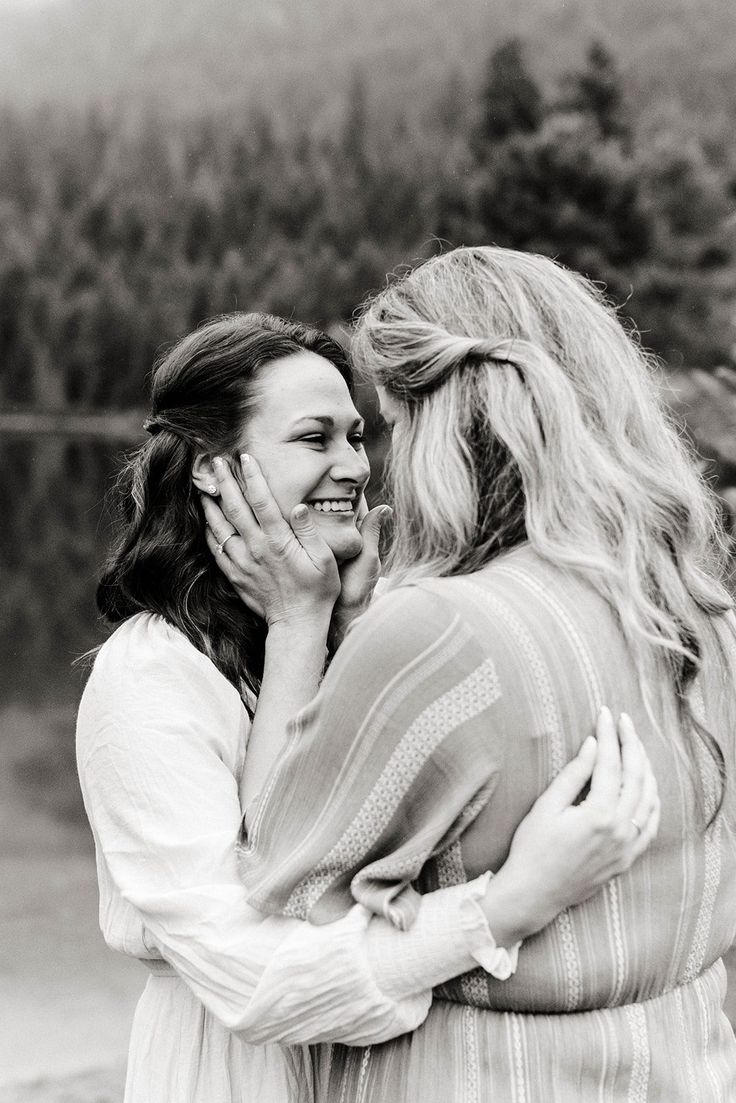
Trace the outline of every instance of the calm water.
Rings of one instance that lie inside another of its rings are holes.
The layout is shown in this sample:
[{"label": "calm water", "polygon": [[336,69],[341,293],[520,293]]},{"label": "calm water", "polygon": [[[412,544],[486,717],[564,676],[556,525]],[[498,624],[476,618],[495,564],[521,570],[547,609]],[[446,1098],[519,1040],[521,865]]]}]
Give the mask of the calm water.
[{"label": "calm water", "polygon": [[120,442],[45,436],[37,439],[10,437],[0,441],[0,460],[4,476],[0,484],[0,575],[2,582],[4,613],[0,627],[0,705],[19,704],[32,706],[69,703],[78,699],[84,672],[72,666],[74,660],[105,637],[94,608],[95,579],[110,539],[110,521],[104,506],[105,496],[126,446]]}]

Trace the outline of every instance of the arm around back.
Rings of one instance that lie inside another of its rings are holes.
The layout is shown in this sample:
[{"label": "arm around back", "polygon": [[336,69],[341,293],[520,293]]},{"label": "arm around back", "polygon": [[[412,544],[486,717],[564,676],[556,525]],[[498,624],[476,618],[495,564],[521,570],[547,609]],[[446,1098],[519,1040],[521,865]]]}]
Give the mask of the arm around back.
[{"label": "arm around back", "polygon": [[464,918],[464,904],[449,890],[439,893],[423,930],[407,941],[398,931],[389,931],[386,953],[398,962],[414,946],[427,962],[426,988],[389,996],[379,987],[367,954],[372,927],[384,924],[358,906],[329,927],[318,928],[291,918],[265,916],[253,908],[237,871],[236,849],[242,819],[238,782],[247,729],[246,714],[235,691],[205,657],[159,618],[140,616],[125,624],[102,649],[84,695],[78,723],[78,760],[83,793],[98,852],[102,893],[117,897],[120,906],[103,907],[103,914],[135,916],[140,925],[136,936],[114,919],[104,933],[114,947],[137,955],[165,958],[216,1018],[251,1042],[303,1042],[330,1040],[361,1044],[382,1041],[417,1027],[427,1014],[436,961],[443,958],[451,976],[475,964],[469,949],[483,939],[482,921]]}]

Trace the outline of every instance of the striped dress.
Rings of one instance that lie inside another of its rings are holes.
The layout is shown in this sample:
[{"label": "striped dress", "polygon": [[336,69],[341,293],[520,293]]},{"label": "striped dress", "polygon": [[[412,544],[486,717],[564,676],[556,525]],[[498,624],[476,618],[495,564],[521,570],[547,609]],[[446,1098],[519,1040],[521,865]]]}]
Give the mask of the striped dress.
[{"label": "striped dress", "polygon": [[[505,982],[477,970],[438,988],[428,1018],[416,1032],[369,1048],[328,1045],[312,1047],[318,1100],[340,1103],[562,1103],[578,1100],[606,1103],[711,1103],[736,1100],[736,1040],[722,1009],[726,985],[722,956],[736,938],[736,817],[730,792],[718,809],[719,776],[706,753],[700,754],[697,781],[676,747],[674,701],[663,701],[657,727],[648,718],[629,655],[610,608],[587,584],[543,561],[525,544],[474,575],[402,587],[381,598],[347,636],[314,702],[293,722],[288,751],[264,794],[240,867],[253,903],[263,910],[325,922],[346,912],[355,899],[401,926],[412,923],[419,892],[462,882],[503,863],[518,822],[592,729],[601,704],[631,713],[653,764],[663,802],[659,837],[641,860],[582,905],[566,911],[522,947],[517,973]],[[722,627],[735,678],[718,685],[707,661],[697,689],[697,705],[734,771],[736,732],[723,729],[722,704],[736,692],[736,659],[730,618]]]}]

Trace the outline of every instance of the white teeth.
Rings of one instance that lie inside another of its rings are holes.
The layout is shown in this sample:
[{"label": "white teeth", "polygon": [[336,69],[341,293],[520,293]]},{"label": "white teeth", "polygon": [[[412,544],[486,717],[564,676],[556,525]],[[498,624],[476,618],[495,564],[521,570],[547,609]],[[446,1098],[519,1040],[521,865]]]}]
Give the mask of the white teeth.
[{"label": "white teeth", "polygon": [[352,502],[348,500],[318,500],[311,503],[315,510],[321,512],[337,512],[352,513],[353,509]]}]

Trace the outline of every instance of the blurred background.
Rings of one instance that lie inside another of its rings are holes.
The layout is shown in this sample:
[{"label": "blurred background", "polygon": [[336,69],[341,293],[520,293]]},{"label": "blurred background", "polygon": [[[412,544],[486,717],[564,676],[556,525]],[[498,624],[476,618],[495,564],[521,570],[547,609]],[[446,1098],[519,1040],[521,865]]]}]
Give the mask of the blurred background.
[{"label": "blurred background", "polygon": [[[211,315],[234,309],[260,309],[304,319],[344,336],[354,308],[390,271],[453,245],[492,242],[550,254],[602,283],[663,364],[666,393],[733,525],[736,489],[736,7],[730,0],[422,0],[10,0],[0,0],[0,644],[0,1095],[1,1101],[119,1101],[131,1011],[144,982],[143,970],[106,950],[97,929],[93,852],[75,779],[72,724],[85,670],[73,661],[105,637],[93,607],[94,583],[110,535],[104,497],[124,452],[141,442],[148,374],[158,350]],[[379,469],[383,443],[369,422],[373,456]]]}]

